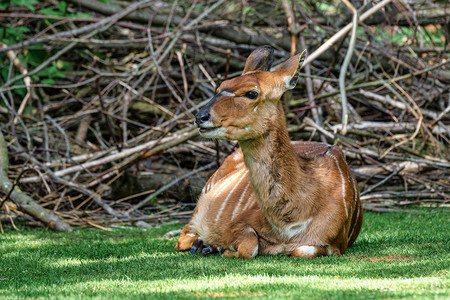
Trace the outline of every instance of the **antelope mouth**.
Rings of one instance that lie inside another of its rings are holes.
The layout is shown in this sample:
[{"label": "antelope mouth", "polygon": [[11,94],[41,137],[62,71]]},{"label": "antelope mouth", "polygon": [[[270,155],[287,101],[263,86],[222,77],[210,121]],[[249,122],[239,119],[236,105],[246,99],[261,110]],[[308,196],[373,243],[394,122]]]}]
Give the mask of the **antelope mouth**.
[{"label": "antelope mouth", "polygon": [[205,133],[213,131],[222,127],[199,127],[199,132],[201,133]]},{"label": "antelope mouth", "polygon": [[199,127],[199,129],[200,135],[206,138],[217,138],[222,139],[226,131],[226,129],[222,127],[209,126],[207,127]]}]

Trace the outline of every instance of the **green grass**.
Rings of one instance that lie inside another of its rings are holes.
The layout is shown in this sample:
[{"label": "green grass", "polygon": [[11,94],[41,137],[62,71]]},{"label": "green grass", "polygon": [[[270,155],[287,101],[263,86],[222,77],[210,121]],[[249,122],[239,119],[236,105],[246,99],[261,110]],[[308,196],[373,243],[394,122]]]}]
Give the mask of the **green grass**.
[{"label": "green grass", "polygon": [[88,297],[108,299],[121,298],[164,299],[207,298],[211,297],[224,298],[352,299],[395,298],[449,298],[450,244],[449,240],[450,228],[448,214],[426,212],[422,215],[366,213],[362,232],[356,243],[342,257],[324,257],[312,260],[279,256],[261,256],[251,261],[213,257],[205,257],[176,252],[174,248],[176,238],[168,240],[161,237],[164,233],[180,226],[166,226],[145,231],[141,229],[115,229],[112,233],[91,229],[76,230],[71,233],[60,233],[22,228],[21,233],[8,228],[8,232],[0,235],[0,299],[35,298],[84,298]]}]

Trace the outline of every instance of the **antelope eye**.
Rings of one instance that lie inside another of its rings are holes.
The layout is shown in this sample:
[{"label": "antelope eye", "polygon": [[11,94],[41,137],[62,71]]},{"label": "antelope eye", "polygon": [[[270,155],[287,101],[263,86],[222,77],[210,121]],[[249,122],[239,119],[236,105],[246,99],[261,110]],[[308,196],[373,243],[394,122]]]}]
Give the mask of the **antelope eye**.
[{"label": "antelope eye", "polygon": [[255,100],[258,96],[258,92],[254,91],[250,91],[246,93],[243,96],[250,99]]}]

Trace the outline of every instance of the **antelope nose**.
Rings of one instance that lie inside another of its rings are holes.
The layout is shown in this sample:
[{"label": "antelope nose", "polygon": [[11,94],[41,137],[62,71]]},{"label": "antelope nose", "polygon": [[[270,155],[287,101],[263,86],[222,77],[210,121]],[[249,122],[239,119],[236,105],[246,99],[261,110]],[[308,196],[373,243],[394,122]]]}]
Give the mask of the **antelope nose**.
[{"label": "antelope nose", "polygon": [[210,116],[209,112],[201,111],[197,113],[195,117],[196,119],[196,124],[199,126],[203,125],[202,124],[207,122],[210,121]]}]

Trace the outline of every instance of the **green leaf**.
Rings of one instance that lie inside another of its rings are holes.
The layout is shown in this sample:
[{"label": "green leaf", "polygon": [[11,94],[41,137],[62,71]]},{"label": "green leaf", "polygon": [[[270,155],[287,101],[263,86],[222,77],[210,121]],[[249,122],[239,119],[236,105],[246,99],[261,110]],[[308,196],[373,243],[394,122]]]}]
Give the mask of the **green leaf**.
[{"label": "green leaf", "polygon": [[32,115],[34,110],[38,109],[37,108],[32,106],[26,106],[23,112],[24,115]]},{"label": "green leaf", "polygon": [[254,11],[253,7],[249,6],[246,6],[245,8],[244,6],[243,13],[245,15],[251,16],[254,15]]},{"label": "green leaf", "polygon": [[36,9],[32,6],[39,3],[38,0],[11,0],[10,3],[10,4],[23,7],[27,7],[29,10],[34,12],[35,10]]},{"label": "green leaf", "polygon": [[55,84],[55,81],[52,79],[49,78],[41,80],[41,84],[46,84],[51,85]]},{"label": "green leaf", "polygon": [[[26,93],[26,88],[17,88],[13,90],[15,94],[20,95],[18,96],[24,97]],[[19,80],[14,83],[14,86],[21,86],[25,85],[24,81],[23,80]]]},{"label": "green leaf", "polygon": [[28,51],[26,56],[27,62],[32,63],[37,65],[42,63],[46,58],[47,56],[47,52],[44,50],[37,49],[33,49]]},{"label": "green leaf", "polygon": [[6,66],[1,69],[0,68],[0,73],[2,78],[5,82],[8,81],[9,68],[9,64],[6,65]]},{"label": "green leaf", "polygon": [[79,12],[72,14],[68,14],[67,16],[73,17],[76,18],[92,18],[92,13],[84,12]]},{"label": "green leaf", "polygon": [[65,71],[73,71],[73,67],[72,64],[69,63],[65,61],[59,60],[58,59],[57,64],[58,69]]},{"label": "green leaf", "polygon": [[51,66],[46,68],[37,74],[42,77],[59,78],[65,78],[65,77],[64,73],[60,72],[55,64]]},{"label": "green leaf", "polygon": [[67,5],[65,1],[61,1],[58,6],[59,11],[64,15],[66,11]]},{"label": "green leaf", "polygon": [[61,16],[64,14],[59,11],[53,10],[54,9],[45,8],[40,10],[39,9],[39,13],[44,15],[53,16]]},{"label": "green leaf", "polygon": [[62,69],[62,68],[64,64],[62,60],[57,60],[56,63],[56,65],[58,69]]}]

